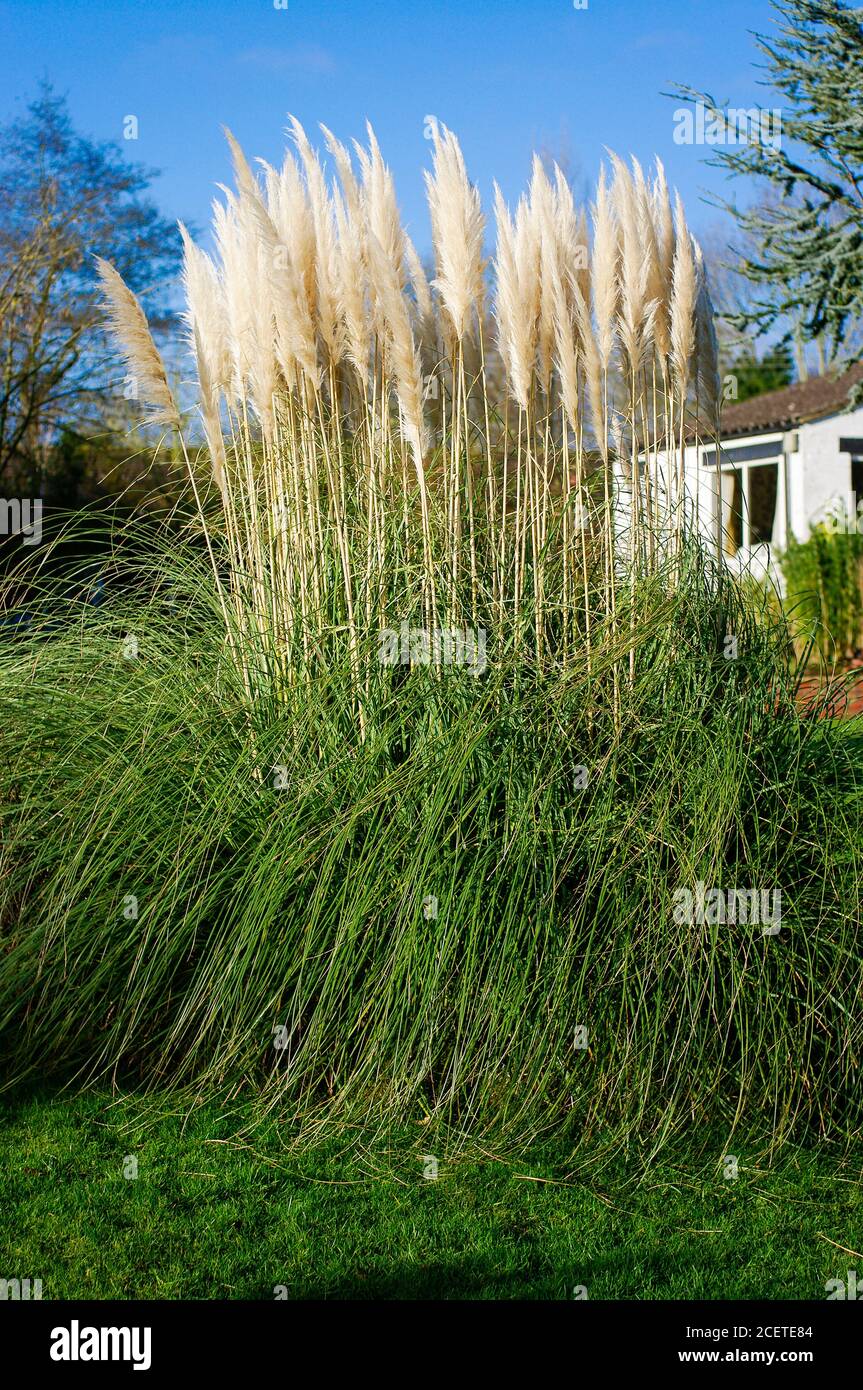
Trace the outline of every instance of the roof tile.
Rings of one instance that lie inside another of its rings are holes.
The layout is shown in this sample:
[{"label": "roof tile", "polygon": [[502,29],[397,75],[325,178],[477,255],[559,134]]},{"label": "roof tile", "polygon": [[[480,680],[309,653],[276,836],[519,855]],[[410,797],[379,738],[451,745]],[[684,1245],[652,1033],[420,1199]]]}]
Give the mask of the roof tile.
[{"label": "roof tile", "polygon": [[721,434],[723,439],[731,437],[788,428],[841,411],[846,405],[850,390],[863,379],[863,363],[858,363],[840,373],[829,373],[790,385],[723,408],[721,416]]}]

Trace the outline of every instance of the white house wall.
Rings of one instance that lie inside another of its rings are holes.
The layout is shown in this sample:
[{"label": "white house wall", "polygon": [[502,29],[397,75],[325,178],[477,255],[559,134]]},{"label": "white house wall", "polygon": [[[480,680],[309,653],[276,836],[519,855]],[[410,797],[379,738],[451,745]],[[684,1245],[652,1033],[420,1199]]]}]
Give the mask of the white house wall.
[{"label": "white house wall", "polygon": [[792,522],[795,535],[800,541],[807,538],[811,524],[822,519],[834,498],[844,502],[851,488],[850,475],[851,454],[839,452],[839,442],[842,437],[863,437],[863,408],[799,426],[802,467],[798,466],[799,482]]},{"label": "white house wall", "polygon": [[[851,454],[838,451],[841,437],[863,437],[863,408],[800,425],[790,432],[798,435],[798,450],[787,455],[787,464],[783,466],[782,444],[786,437],[782,431],[763,431],[726,440],[723,447],[729,451],[755,444],[774,443],[779,464],[776,512],[769,567],[776,579],[781,581],[774,559],[787,545],[786,514],[793,534],[801,542],[809,536],[811,526],[824,517],[833,502],[846,500],[851,487]],[[716,473],[714,466],[699,466],[699,453],[715,447],[706,439],[699,448],[688,446],[685,451],[685,479],[687,495],[693,503],[697,502],[701,530],[711,543],[715,542]],[[768,547],[760,546],[750,549],[745,547],[734,557],[727,557],[733,569],[751,568],[755,573],[766,573],[768,565]],[[665,468],[665,455],[659,455],[660,469]],[[786,475],[789,483],[789,494],[786,507]]]}]

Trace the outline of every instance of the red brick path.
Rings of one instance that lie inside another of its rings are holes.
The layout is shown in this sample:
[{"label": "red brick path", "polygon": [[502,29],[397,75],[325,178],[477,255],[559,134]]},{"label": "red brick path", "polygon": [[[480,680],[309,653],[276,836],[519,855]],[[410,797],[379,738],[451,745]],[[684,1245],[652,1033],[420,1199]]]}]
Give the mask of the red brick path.
[{"label": "red brick path", "polygon": [[804,709],[821,689],[826,686],[830,689],[833,708],[824,712],[846,718],[863,715],[863,670],[853,669],[846,678],[839,677],[832,680],[818,675],[806,676],[801,683],[798,695],[798,704]]}]

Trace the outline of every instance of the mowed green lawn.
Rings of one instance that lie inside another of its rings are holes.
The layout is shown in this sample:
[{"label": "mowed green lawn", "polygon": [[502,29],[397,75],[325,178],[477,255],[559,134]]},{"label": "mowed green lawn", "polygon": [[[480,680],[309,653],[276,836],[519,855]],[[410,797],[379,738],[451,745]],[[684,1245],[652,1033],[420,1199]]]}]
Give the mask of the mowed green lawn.
[{"label": "mowed green lawn", "polygon": [[42,1278],[43,1298],[273,1299],[278,1288],[290,1299],[569,1299],[583,1286],[589,1299],[826,1298],[825,1282],[863,1263],[863,1190],[860,1165],[823,1153],[785,1152],[772,1166],[738,1149],[738,1178],[726,1181],[715,1158],[694,1166],[670,1157],[639,1178],[636,1166],[579,1156],[577,1169],[549,1149],[515,1157],[490,1152],[448,1157],[446,1146],[429,1141],[421,1129],[393,1137],[358,1135],[298,1155],[284,1150],[277,1128],[242,1136],[242,1112],[228,1117],[211,1108],[141,1126],[132,1102],[92,1097],[30,1100],[5,1105],[0,1115],[0,1278]]}]

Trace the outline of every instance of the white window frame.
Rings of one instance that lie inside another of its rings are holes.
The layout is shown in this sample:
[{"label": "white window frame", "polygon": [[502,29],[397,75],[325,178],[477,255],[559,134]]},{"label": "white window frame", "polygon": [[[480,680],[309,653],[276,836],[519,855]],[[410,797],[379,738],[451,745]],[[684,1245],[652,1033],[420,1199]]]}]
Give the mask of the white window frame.
[{"label": "white window frame", "polygon": [[[775,543],[777,520],[782,493],[782,481],[783,455],[781,451],[781,444],[777,443],[777,451],[776,456],[736,462],[732,459],[725,463],[720,464],[717,471],[716,465],[706,465],[707,469],[712,473],[718,471],[721,475],[740,472],[743,499],[742,538],[740,547],[735,552],[729,552],[724,549],[724,525],[723,529],[723,553],[728,557],[739,555],[743,552],[750,553],[762,546]],[[749,504],[750,488],[750,470],[764,467],[774,465],[777,470],[776,504],[773,521],[773,542],[753,541],[752,536]],[[721,487],[713,491],[718,505],[722,508],[722,491]],[[714,515],[714,525],[717,519]]]}]

